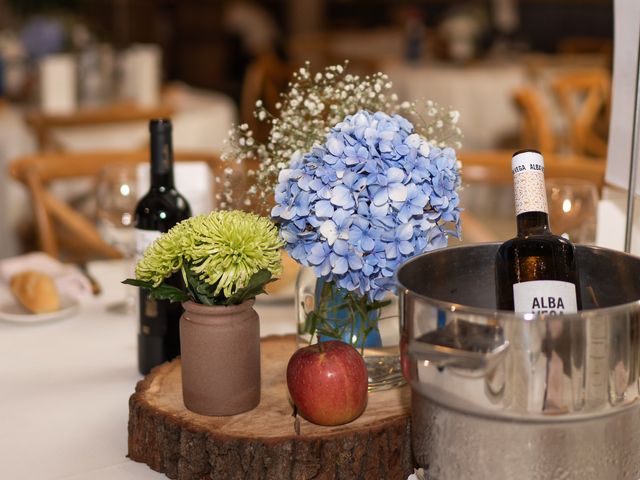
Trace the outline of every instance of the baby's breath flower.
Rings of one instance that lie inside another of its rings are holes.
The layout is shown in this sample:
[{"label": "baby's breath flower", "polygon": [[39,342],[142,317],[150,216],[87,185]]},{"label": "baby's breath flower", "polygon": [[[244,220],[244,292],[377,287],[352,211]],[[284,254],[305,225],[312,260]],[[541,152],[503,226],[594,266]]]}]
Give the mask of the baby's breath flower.
[{"label": "baby's breath flower", "polygon": [[249,139],[253,134],[245,123],[231,131],[221,159],[226,162],[257,162],[260,166],[255,174],[256,190],[254,194],[245,188],[240,188],[232,181],[222,196],[228,205],[246,206],[242,192],[250,199],[253,206],[258,207],[271,203],[279,171],[287,167],[295,151],[309,151],[315,146],[321,145],[327,132],[346,117],[362,110],[373,112],[383,111],[390,115],[401,114],[410,119],[415,126],[416,132],[426,137],[431,145],[446,145],[459,147],[460,130],[456,126],[460,113],[446,111],[429,99],[422,106],[417,102],[401,101],[392,90],[392,83],[384,73],[378,73],[363,77],[347,73],[348,62],[327,67],[322,71],[311,75],[309,62],[294,73],[287,90],[280,95],[280,100],[275,105],[275,112],[268,112],[261,101],[256,102],[255,118],[270,127],[268,137],[264,145]]}]

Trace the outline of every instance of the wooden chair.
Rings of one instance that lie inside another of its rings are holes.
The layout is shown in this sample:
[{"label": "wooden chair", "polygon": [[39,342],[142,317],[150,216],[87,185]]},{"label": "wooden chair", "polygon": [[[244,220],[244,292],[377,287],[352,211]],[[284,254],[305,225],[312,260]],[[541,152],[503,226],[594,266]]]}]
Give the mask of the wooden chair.
[{"label": "wooden chair", "polygon": [[557,75],[552,84],[558,102],[567,120],[568,126],[568,137],[571,150],[574,154],[601,157],[607,156],[607,148],[608,122],[610,113],[611,97],[611,82],[610,73],[602,68],[588,71],[572,72]]},{"label": "wooden chair", "polygon": [[282,60],[273,52],[267,52],[258,57],[247,69],[243,81],[240,105],[240,121],[248,124],[258,139],[265,139],[268,133],[263,124],[256,121],[253,114],[257,101],[261,100],[266,108],[272,113],[276,113],[275,104],[280,101],[280,94],[285,91],[288,84],[292,77],[293,67]]},{"label": "wooden chair", "polygon": [[56,141],[55,130],[70,128],[80,128],[133,123],[140,122],[146,122],[154,118],[167,118],[172,116],[173,112],[172,107],[161,105],[154,107],[142,107],[132,103],[119,103],[103,107],[83,108],[68,114],[51,114],[40,111],[32,111],[27,113],[26,118],[27,123],[34,131],[40,151],[62,151],[63,147]]},{"label": "wooden chair", "polygon": [[[104,166],[116,163],[135,164],[148,162],[149,154],[147,149],[134,151],[108,151],[80,153],[47,153],[31,155],[14,160],[8,167],[11,175],[26,186],[31,197],[35,223],[38,248],[55,257],[79,261],[97,257],[116,258],[122,257],[120,252],[102,239],[93,221],[53,194],[48,187],[57,180],[95,177]],[[223,173],[223,166],[217,154],[198,152],[176,152],[175,157],[177,161],[205,161],[212,169],[214,176],[219,178]]]},{"label": "wooden chair", "polygon": [[513,92],[513,99],[522,116],[521,135],[521,143],[523,147],[526,146],[539,149],[544,154],[551,153],[556,150],[556,140],[550,123],[548,111],[542,100],[542,94],[535,88],[531,86],[523,86]]},{"label": "wooden chair", "polygon": [[613,53],[613,40],[609,38],[582,36],[576,36],[572,37],[568,37],[559,41],[557,47],[557,52],[561,55],[592,54],[602,54],[606,59],[606,66],[610,69],[612,65]]}]

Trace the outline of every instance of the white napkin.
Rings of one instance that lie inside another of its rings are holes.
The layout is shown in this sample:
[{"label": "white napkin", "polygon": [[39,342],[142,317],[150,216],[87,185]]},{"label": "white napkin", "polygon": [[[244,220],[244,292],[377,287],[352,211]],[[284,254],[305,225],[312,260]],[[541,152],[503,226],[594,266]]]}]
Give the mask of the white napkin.
[{"label": "white napkin", "polygon": [[137,105],[149,107],[159,104],[162,63],[162,52],[159,46],[155,44],[135,44],[121,53],[122,73],[121,96],[126,99],[134,101]]},{"label": "white napkin", "polygon": [[40,100],[42,109],[47,113],[64,114],[72,112],[76,109],[77,104],[76,97],[76,62],[75,57],[69,54],[57,54],[48,56],[42,59],[39,64],[40,72]]},{"label": "white napkin", "polygon": [[92,296],[92,290],[90,282],[77,266],[63,263],[43,252],[34,252],[9,258],[0,261],[0,281],[8,284],[9,280],[16,274],[26,270],[38,271],[46,274],[52,277],[58,291],[61,296],[71,298],[81,302],[84,301]]},{"label": "white napkin", "polygon": [[[214,183],[211,170],[205,162],[199,161],[185,162],[176,162],[174,166],[175,181],[176,189],[185,197],[189,204],[191,209],[192,215],[209,214],[213,208]],[[137,193],[140,198],[147,193],[149,189],[150,179],[150,170],[148,164],[139,164],[137,168]]]}]

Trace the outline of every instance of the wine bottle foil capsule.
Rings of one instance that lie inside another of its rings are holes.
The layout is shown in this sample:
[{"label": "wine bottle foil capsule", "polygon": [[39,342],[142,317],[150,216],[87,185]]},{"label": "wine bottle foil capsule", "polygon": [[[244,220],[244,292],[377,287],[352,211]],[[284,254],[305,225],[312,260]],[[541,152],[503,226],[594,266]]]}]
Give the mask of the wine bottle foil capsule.
[{"label": "wine bottle foil capsule", "polygon": [[544,161],[543,157],[539,152],[533,151],[524,151],[514,154],[512,160],[512,170],[514,181],[514,188],[516,215],[527,212],[534,211],[548,213],[544,174]]}]

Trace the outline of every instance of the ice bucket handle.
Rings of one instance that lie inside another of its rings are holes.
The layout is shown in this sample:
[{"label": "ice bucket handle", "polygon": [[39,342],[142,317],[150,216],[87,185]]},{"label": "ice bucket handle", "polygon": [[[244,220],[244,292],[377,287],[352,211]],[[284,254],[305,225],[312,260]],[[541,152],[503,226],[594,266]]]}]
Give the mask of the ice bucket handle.
[{"label": "ice bucket handle", "polygon": [[461,319],[453,319],[444,326],[424,334],[409,343],[409,353],[414,359],[431,362],[438,367],[454,367],[469,370],[491,371],[500,362],[509,345],[503,334],[502,328],[496,325],[479,324]]},{"label": "ice bucket handle", "polygon": [[477,352],[457,349],[439,345],[428,344],[421,342],[411,342],[409,348],[409,354],[416,360],[428,361],[439,367],[454,367],[469,370],[474,370],[491,371],[499,364],[503,356],[509,345],[508,341],[506,341],[496,348],[488,352]]}]

